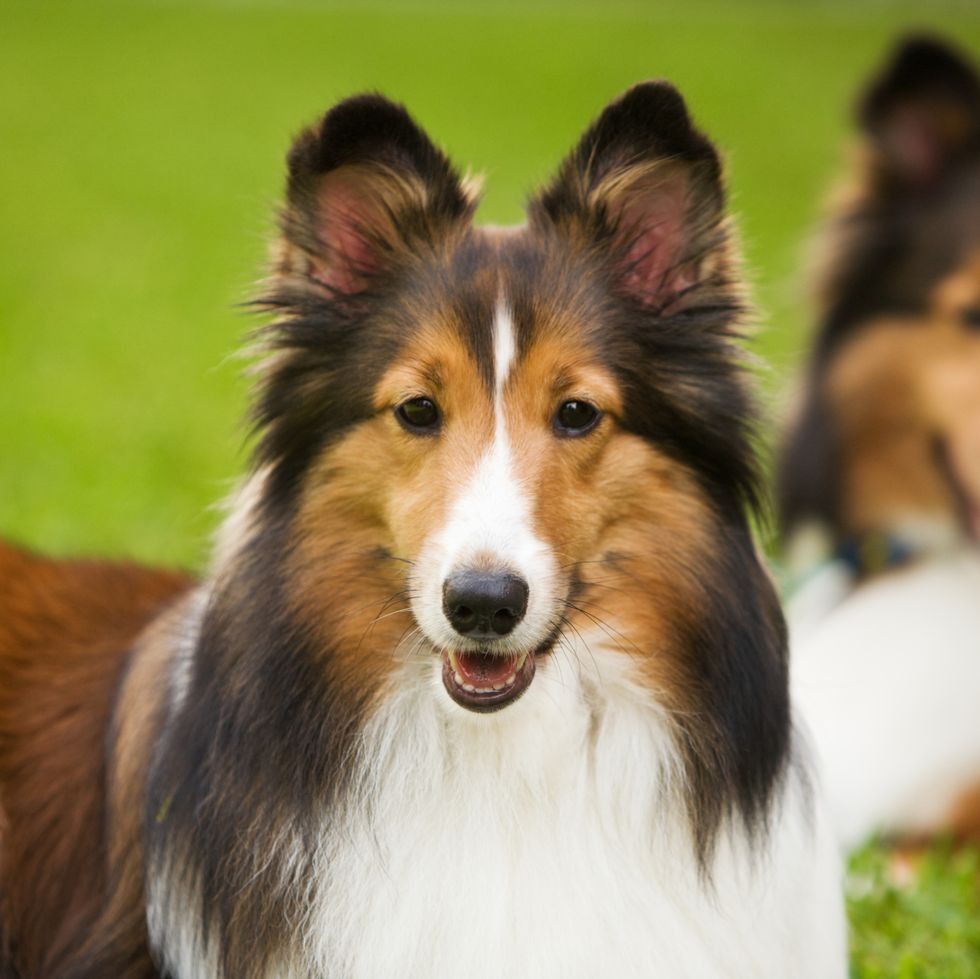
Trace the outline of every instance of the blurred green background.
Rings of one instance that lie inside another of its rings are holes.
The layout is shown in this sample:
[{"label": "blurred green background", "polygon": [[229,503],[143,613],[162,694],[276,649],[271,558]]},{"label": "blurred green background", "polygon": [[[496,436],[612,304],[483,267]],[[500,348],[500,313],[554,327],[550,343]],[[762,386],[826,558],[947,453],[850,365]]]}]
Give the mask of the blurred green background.
[{"label": "blurred green background", "polygon": [[254,322],[235,304],[249,295],[261,269],[290,137],[334,101],[357,90],[380,89],[404,101],[455,160],[488,176],[482,220],[517,222],[525,195],[550,172],[602,105],[636,80],[661,75],[680,85],[698,119],[728,152],[733,196],[764,321],[757,346],[772,366],[767,387],[778,393],[805,345],[804,244],[829,180],[839,167],[853,93],[901,28],[932,25],[980,51],[980,4],[918,8],[846,3],[576,2],[333,5],[310,2],[5,2],[0,13],[0,170],[0,532],[54,552],[92,551],[201,566],[218,514],[214,507],[247,460],[243,361],[231,355]]},{"label": "blurred green background", "polygon": [[[247,461],[244,362],[232,355],[253,323],[235,303],[249,296],[261,268],[291,135],[335,100],[362,89],[380,89],[404,102],[458,163],[487,174],[483,221],[517,222],[527,192],[548,175],[604,103],[638,79],[662,75],[681,86],[697,118],[724,148],[763,325],[755,347],[772,364],[764,383],[776,404],[806,346],[805,240],[843,156],[853,95],[898,33],[913,27],[940,30],[980,54],[980,3],[895,5],[882,3],[673,0],[666,2],[383,3],[248,2],[4,1],[0,18],[0,533],[50,551],[118,554],[201,567],[219,514],[214,507]],[[980,903],[976,853],[931,852],[915,887],[897,886],[888,854],[872,847],[855,860],[850,880],[857,977],[980,976]]]}]

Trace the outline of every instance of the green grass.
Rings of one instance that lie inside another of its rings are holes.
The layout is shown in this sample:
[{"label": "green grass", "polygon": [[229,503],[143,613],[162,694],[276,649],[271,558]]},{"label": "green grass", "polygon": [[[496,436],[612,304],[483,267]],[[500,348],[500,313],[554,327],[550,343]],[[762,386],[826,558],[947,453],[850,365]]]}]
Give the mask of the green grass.
[{"label": "green grass", "polygon": [[968,849],[956,851],[937,843],[908,874],[897,867],[886,849],[870,845],[851,860],[848,884],[848,904],[853,950],[853,975],[862,979],[975,979],[980,970],[980,852]]},{"label": "green grass", "polygon": [[[697,0],[574,2],[331,5],[308,2],[141,2],[6,0],[0,20],[0,479],[0,532],[51,551],[120,554],[199,567],[218,516],[212,506],[246,463],[242,362],[230,356],[252,323],[234,304],[248,296],[261,265],[290,135],[339,97],[370,87],[401,98],[456,160],[488,175],[483,220],[515,222],[526,193],[549,174],[600,106],[631,83],[650,76],[668,76],[684,90],[697,117],[728,152],[732,189],[764,323],[756,348],[772,365],[766,388],[781,392],[804,347],[803,242],[841,157],[851,96],[900,27],[926,23],[946,30],[980,52],[980,11],[974,5],[898,7],[882,4]],[[861,856],[854,876],[871,890],[852,898],[856,976],[965,977],[979,972],[976,857],[931,857],[916,890],[889,889],[875,848]]]}]

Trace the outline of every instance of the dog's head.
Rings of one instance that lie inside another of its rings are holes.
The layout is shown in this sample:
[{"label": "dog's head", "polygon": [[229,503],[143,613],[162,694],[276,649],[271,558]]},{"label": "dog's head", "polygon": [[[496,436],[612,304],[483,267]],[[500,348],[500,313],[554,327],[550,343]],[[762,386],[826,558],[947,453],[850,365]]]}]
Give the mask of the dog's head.
[{"label": "dog's head", "polygon": [[842,457],[851,450],[827,401],[827,376],[866,328],[878,325],[882,317],[928,318],[937,285],[963,265],[980,245],[980,73],[967,55],[940,39],[917,35],[903,40],[858,97],[856,109],[856,150],[846,185],[833,196],[830,220],[821,239],[816,279],[819,316],[802,403],[783,446],[779,471],[781,519],[788,534],[811,521],[823,524],[838,544],[854,532],[845,512],[863,503],[849,497],[841,479]]},{"label": "dog's head", "polygon": [[[432,657],[449,698],[472,711],[497,710],[517,700],[557,642],[605,628],[614,646],[684,645],[679,632],[698,627],[725,534],[746,532],[742,508],[754,494],[747,397],[732,345],[742,305],[724,213],[720,163],[712,144],[692,125],[681,97],[665,83],[637,85],[606,109],[530,207],[528,226],[510,231],[474,228],[472,192],[403,109],[375,95],[346,100],[300,137],[290,153],[288,196],[269,304],[283,313],[269,334],[272,347],[258,409],[265,518],[287,522],[289,595],[299,617],[335,649],[352,674],[388,676],[398,656]],[[642,654],[639,668],[660,685],[673,689],[688,661]]]},{"label": "dog's head", "polygon": [[902,195],[912,192],[924,192],[949,179],[959,166],[980,159],[980,76],[970,58],[943,40],[926,36],[911,36],[898,45],[883,68],[870,82],[858,100],[856,115],[869,163],[883,193],[889,191]]},{"label": "dog's head", "polygon": [[856,132],[849,179],[833,199],[820,289],[825,314],[818,349],[823,353],[870,314],[923,312],[938,281],[957,267],[980,242],[980,73],[970,56],[941,39],[915,35],[902,41],[860,94],[855,109]]}]

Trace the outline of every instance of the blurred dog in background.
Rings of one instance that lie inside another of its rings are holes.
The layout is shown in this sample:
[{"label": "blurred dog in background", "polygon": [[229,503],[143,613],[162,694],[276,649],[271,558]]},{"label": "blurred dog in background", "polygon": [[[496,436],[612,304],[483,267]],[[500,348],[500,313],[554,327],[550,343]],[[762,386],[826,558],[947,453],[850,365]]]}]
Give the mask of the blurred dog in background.
[{"label": "blurred dog in background", "polygon": [[793,644],[793,687],[822,754],[831,801],[845,844],[855,845],[875,830],[907,837],[941,830],[966,833],[980,829],[980,600],[980,187],[980,76],[965,55],[932,38],[914,37],[901,44],[858,102],[861,138],[852,180],[837,200],[823,243],[824,268],[820,278],[820,323],[804,383],[802,402],[783,444],[779,467],[779,504],[788,564],[798,583],[788,608]]}]

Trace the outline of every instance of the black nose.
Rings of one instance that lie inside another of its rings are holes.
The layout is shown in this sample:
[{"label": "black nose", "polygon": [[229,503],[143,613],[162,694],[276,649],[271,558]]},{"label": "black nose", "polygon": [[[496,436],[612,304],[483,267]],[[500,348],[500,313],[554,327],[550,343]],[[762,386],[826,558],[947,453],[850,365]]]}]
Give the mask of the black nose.
[{"label": "black nose", "polygon": [[443,586],[443,606],[445,614],[456,631],[473,639],[492,639],[509,634],[526,613],[529,590],[525,580],[513,574],[466,570],[451,574]]}]

